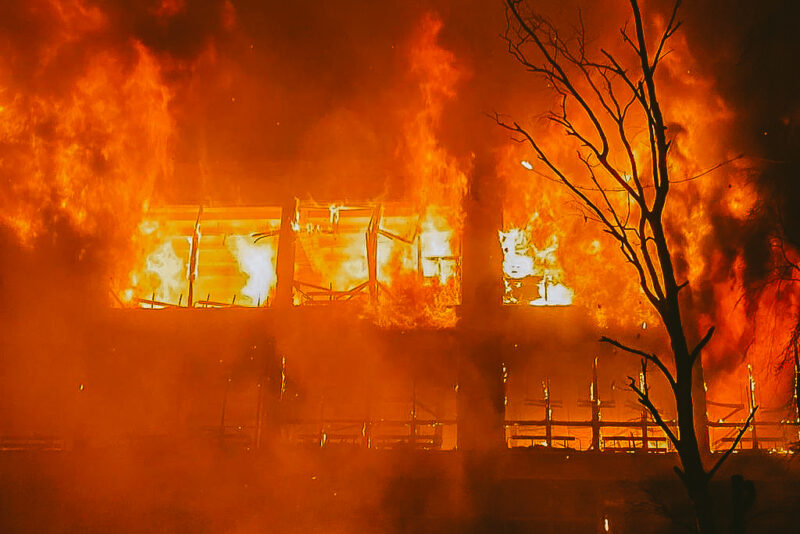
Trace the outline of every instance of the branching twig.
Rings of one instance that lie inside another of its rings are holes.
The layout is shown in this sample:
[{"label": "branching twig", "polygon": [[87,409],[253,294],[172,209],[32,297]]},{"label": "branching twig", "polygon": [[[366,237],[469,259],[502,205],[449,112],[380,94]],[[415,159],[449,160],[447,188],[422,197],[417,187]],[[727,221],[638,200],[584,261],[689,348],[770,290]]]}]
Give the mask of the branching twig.
[{"label": "branching twig", "polygon": [[657,355],[627,346],[613,339],[603,336],[602,336],[599,341],[613,345],[627,352],[641,356],[642,358],[655,364],[659,369],[668,381],[673,391],[676,386],[675,380],[671,373],[661,360]]},{"label": "branching twig", "polygon": [[711,339],[715,331],[715,327],[711,326],[704,337],[698,343],[692,351],[690,355],[690,363],[693,365],[695,361],[700,354],[703,349]]},{"label": "branching twig", "polygon": [[750,426],[758,406],[754,406],[751,411],[743,427],[739,431],[733,443],[723,455],[723,456],[719,458],[707,475],[708,479],[712,478],[716,472],[722,465],[725,461],[732,453],[738,445],[744,434]]},{"label": "branching twig", "polygon": [[652,402],[649,396],[649,388],[646,381],[647,371],[647,359],[642,359],[642,370],[643,382],[642,387],[636,386],[636,380],[629,376],[629,388],[637,395],[639,403],[643,405],[652,416],[654,420],[670,440],[677,449],[680,449],[681,444],[679,440],[663,419],[660,412]]}]

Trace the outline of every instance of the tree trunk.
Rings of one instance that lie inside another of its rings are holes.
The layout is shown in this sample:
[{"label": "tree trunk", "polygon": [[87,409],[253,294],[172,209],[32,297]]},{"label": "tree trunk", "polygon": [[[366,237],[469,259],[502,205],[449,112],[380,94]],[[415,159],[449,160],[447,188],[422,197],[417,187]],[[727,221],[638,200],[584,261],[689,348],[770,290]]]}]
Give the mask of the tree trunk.
[{"label": "tree trunk", "polygon": [[708,422],[705,381],[702,360],[702,355],[699,355],[694,365],[693,386],[693,398],[695,426],[699,450],[702,457],[707,460],[710,458],[711,449]]},{"label": "tree trunk", "polygon": [[702,534],[715,534],[717,530],[714,515],[714,507],[711,495],[709,489],[709,480],[704,475],[704,479],[691,483],[693,486],[687,486],[696,516],[698,531]]},{"label": "tree trunk", "polygon": [[692,393],[691,368],[688,364],[689,353],[686,351],[682,365],[678,366],[676,397],[680,438],[679,454],[683,468],[683,480],[693,505],[697,521],[698,530],[703,534],[714,534],[716,530],[714,518],[714,505],[709,488],[709,478],[703,466],[702,455],[695,432],[695,426]]},{"label": "tree trunk", "polygon": [[656,245],[668,255],[661,258],[662,271],[664,274],[665,298],[659,311],[670,339],[676,370],[675,381],[675,394],[680,445],[678,450],[683,468],[683,481],[687,489],[695,511],[699,531],[703,534],[716,534],[714,518],[714,506],[709,489],[709,479],[703,464],[703,454],[699,444],[695,418],[695,408],[693,400],[694,378],[694,367],[683,327],[678,297],[678,290],[669,256],[663,231],[654,232]]}]

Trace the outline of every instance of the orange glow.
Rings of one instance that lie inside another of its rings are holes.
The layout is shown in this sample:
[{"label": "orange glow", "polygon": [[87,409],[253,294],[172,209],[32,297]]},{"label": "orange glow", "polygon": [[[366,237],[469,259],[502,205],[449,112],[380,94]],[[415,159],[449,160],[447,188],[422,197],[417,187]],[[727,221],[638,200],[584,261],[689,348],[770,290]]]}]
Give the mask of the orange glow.
[{"label": "orange glow", "polygon": [[264,305],[272,298],[276,283],[277,229],[280,223],[277,209],[263,208],[205,208],[201,217],[194,273],[189,272],[194,229],[198,210],[191,206],[153,209],[139,227],[140,264],[129,273],[129,287],[121,291],[120,298],[124,303],[138,304],[144,307],[157,307],[161,304],[187,306],[189,277],[194,274],[195,297],[193,305],[234,305],[254,307]]},{"label": "orange glow", "polygon": [[[670,55],[663,61],[659,91],[673,141],[670,151],[670,175],[673,182],[664,219],[679,282],[688,281],[684,303],[684,318],[693,339],[713,324],[717,333],[705,351],[706,377],[713,382],[711,397],[723,400],[739,389],[745,362],[752,362],[755,374],[774,387],[762,388],[766,404],[777,405],[788,396],[790,370],[774,373],[791,330],[797,296],[791,285],[754,294],[745,283],[743,251],[726,251],[725,234],[719,234],[719,217],[729,217],[731,226],[749,224],[762,199],[752,180],[755,163],[734,152],[726,142],[738,116],[718,93],[712,78],[702,76],[683,33],[676,33]],[[504,228],[498,233],[504,256],[505,303],[542,303],[543,283],[549,276],[570,297],[563,300],[587,310],[600,328],[633,335],[637,326],[659,324],[657,316],[642,292],[633,267],[627,263],[616,242],[605,235],[589,213],[581,211],[579,202],[524,145],[508,144],[497,168],[505,183]],[[576,162],[575,151],[582,148],[565,137],[561,127],[543,120],[532,124],[532,135],[591,196],[592,182],[578,178],[587,172]],[[649,167],[646,129],[630,131],[634,157],[640,170]],[[609,199],[622,214],[626,213],[623,195],[610,188]],[[543,277],[538,292],[524,287],[530,276]],[[579,123],[586,118],[573,110],[572,119]],[[628,162],[616,162],[615,167],[625,170]]]},{"label": "orange glow", "polygon": [[[505,293],[503,300],[504,304],[527,304],[535,306],[571,305],[574,293],[562,283],[563,272],[557,264],[556,252],[558,248],[557,236],[552,235],[543,249],[538,249],[535,244],[530,242],[528,231],[512,227],[508,232],[498,232],[503,255],[503,266]],[[534,287],[537,293],[530,293]]]},{"label": "orange glow", "polygon": [[[303,26],[308,42],[297,42],[297,27],[248,17],[258,8],[224,0],[205,11],[187,0],[153,0],[136,9],[130,23],[124,9],[98,2],[42,0],[22,12],[39,21],[40,41],[27,53],[0,40],[0,152],[0,222],[13,241],[43,272],[16,298],[70,310],[86,301],[105,312],[108,306],[130,309],[236,309],[229,312],[189,313],[212,330],[217,316],[265,319],[262,333],[291,370],[297,353],[336,363],[345,350],[328,347],[340,320],[363,319],[352,330],[421,338],[430,332],[466,347],[486,332],[472,332],[471,314],[496,313],[484,328],[501,340],[503,384],[537,391],[547,367],[549,350],[570,354],[568,373],[553,378],[553,394],[569,402],[572,392],[558,389],[597,356],[605,374],[609,352],[595,352],[599,334],[651,345],[667,354],[659,319],[618,245],[526,145],[501,136],[495,124],[474,118],[495,107],[520,120],[591,197],[601,196],[576,156],[587,151],[541,114],[554,106],[547,87],[520,82],[509,65],[490,82],[481,78],[507,49],[475,54],[457,16],[448,27],[438,14],[418,12],[382,37],[379,46],[351,46],[335,25]],[[777,407],[790,395],[789,367],[780,367],[800,303],[798,284],[768,285],[756,293],[742,234],[761,231],[753,221],[767,201],[757,175],[762,164],[732,149],[740,113],[695,58],[689,42],[678,31],[659,70],[659,92],[668,124],[671,188],[663,220],[678,278],[690,345],[714,324],[717,332],[703,354],[710,398],[724,402],[741,396],[748,363],[756,379],[758,403]],[[640,111],[631,111],[631,157],[645,175],[651,171],[649,135]],[[347,369],[401,358],[369,336],[369,351],[352,341]],[[629,360],[618,358],[601,382],[578,388],[598,406],[608,398],[609,382],[623,380]],[[607,202],[636,221],[638,214],[618,185],[607,190]],[[330,332],[309,334],[285,317],[322,317]],[[157,320],[185,313],[110,310],[109,315]],[[473,227],[473,205],[483,208],[484,183],[493,195],[483,226]],[[630,163],[612,145],[612,163],[630,183]],[[216,348],[213,361],[223,368],[241,346]],[[611,51],[622,45],[616,28],[595,37]],[[55,321],[53,337],[62,343],[80,328]],[[347,49],[347,66],[313,39],[319,31],[334,50]],[[71,393],[86,374],[82,367],[70,376]],[[315,438],[330,445],[336,433],[323,429]],[[521,397],[504,393],[508,415]],[[297,385],[282,375],[281,396]],[[94,339],[71,349],[82,358]],[[574,322],[580,322],[580,339],[569,337]],[[448,359],[448,371],[467,372]],[[541,365],[527,377],[520,367]],[[96,351],[117,349],[115,339]],[[261,313],[239,308],[272,308]],[[773,249],[773,264],[783,260]]]},{"label": "orange glow", "polygon": [[[4,199],[1,220],[16,231],[21,241],[28,243],[50,230],[44,226],[43,209],[51,210],[61,216],[76,230],[86,235],[120,232],[121,237],[138,224],[143,208],[151,195],[154,182],[169,175],[171,171],[169,154],[173,125],[169,110],[170,92],[162,82],[157,61],[145,47],[135,42],[132,60],[126,64],[110,54],[100,53],[90,59],[68,93],[59,98],[45,99],[9,89],[0,64],[0,103],[4,108],[0,118],[0,141],[14,147],[14,157],[0,160],[0,167],[13,183],[14,199]],[[103,20],[95,11],[78,9],[74,11],[60,11],[60,16],[69,17],[76,27],[71,32],[89,31]]]}]

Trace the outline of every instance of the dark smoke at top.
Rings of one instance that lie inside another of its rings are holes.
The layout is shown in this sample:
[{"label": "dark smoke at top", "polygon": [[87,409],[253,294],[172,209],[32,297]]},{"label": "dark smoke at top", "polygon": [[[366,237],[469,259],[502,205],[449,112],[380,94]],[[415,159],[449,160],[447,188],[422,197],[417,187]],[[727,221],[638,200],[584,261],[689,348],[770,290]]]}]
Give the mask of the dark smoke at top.
[{"label": "dark smoke at top", "polygon": [[325,200],[357,200],[367,198],[396,198],[406,196],[402,163],[397,147],[410,113],[415,111],[418,82],[409,73],[409,44],[424,16],[433,13],[445,23],[440,38],[442,46],[454,52],[465,75],[456,96],[448,105],[439,136],[455,155],[463,157],[481,146],[503,140],[484,115],[504,99],[520,74],[496,37],[503,28],[502,6],[476,2],[373,2],[341,0],[319,4],[243,1],[232,2],[177,2],[182,7],[169,16],[157,15],[154,5],[131,2],[103,3],[124,36],[137,39],[161,57],[165,76],[174,88],[173,109],[178,125],[174,180],[162,188],[166,201],[186,203],[210,201],[244,203],[276,202],[288,194]]},{"label": "dark smoke at top", "polygon": [[[751,224],[740,236],[748,261],[748,274],[751,281],[763,279],[768,264],[767,233],[774,230],[776,210],[780,210],[786,235],[794,245],[800,244],[800,212],[793,207],[800,194],[796,179],[800,168],[800,77],[790,58],[796,58],[800,52],[796,21],[800,11],[800,5],[790,0],[770,0],[762,2],[711,0],[703,2],[686,2],[683,7],[684,28],[692,52],[706,73],[714,77],[718,91],[736,112],[737,126],[730,134],[730,142],[736,146],[736,150],[754,159],[757,164],[753,177],[764,199]],[[737,238],[727,231],[719,237],[729,242]]]}]

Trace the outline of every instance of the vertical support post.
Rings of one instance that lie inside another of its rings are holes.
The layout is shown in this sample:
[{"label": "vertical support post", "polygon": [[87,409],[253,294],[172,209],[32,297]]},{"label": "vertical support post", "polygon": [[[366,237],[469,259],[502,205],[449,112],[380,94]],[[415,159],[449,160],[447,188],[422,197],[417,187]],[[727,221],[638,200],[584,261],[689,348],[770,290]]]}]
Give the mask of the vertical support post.
[{"label": "vertical support post", "polygon": [[[648,435],[648,429],[649,415],[647,409],[642,405],[640,420],[641,424],[642,450],[646,452],[649,450]],[[645,382],[646,378],[643,372],[640,372],[639,379],[639,387],[641,391],[645,391],[647,387]]]},{"label": "vertical support post", "polygon": [[365,449],[370,449],[372,444],[371,437],[372,439],[372,430],[371,411],[370,396],[367,394],[365,397],[366,404],[365,409],[365,419],[362,426],[362,443]]},{"label": "vertical support post", "polygon": [[[748,416],[757,404],[756,405],[755,382],[751,365],[747,364],[748,374],[748,404],[749,409]],[[754,416],[751,423],[752,449],[757,450],[759,447],[756,428],[756,421]]]},{"label": "vertical support post", "polygon": [[187,274],[188,284],[188,292],[187,307],[193,307],[193,299],[194,283],[198,275],[199,253],[199,243],[201,235],[200,230],[200,222],[204,207],[200,206],[196,220],[190,246],[189,261]]},{"label": "vertical support post", "polygon": [[422,242],[421,237],[422,233],[418,223],[417,233],[416,234],[417,256],[417,274],[420,281],[424,279],[424,274],[422,262]]},{"label": "vertical support post", "polygon": [[280,380],[279,401],[283,401],[283,398],[286,391],[287,380],[286,371],[286,357],[282,355],[281,359]]},{"label": "vertical support post", "polygon": [[276,407],[277,418],[279,425],[281,438],[285,436],[286,427],[284,419],[285,416],[283,404],[284,397],[287,390],[287,372],[286,357],[281,355],[280,362],[280,383],[278,395],[278,399]]},{"label": "vertical support post", "polygon": [[372,448],[372,411],[373,399],[375,395],[373,385],[376,378],[373,365],[367,360],[361,360],[363,372],[362,375],[363,399],[364,405],[364,418],[361,431],[362,437],[362,446],[366,449]]},{"label": "vertical support post", "polygon": [[[502,375],[503,389],[503,397],[504,411],[503,409],[504,420],[509,419],[508,415],[509,410],[508,405],[509,404],[508,397],[508,391],[509,371],[504,361],[501,364]],[[507,428],[504,423],[504,439],[508,445]]]},{"label": "vertical support post", "polygon": [[263,448],[265,441],[268,445],[275,437],[275,431],[283,433],[283,423],[279,406],[285,387],[285,358],[279,358],[276,348],[276,343],[274,337],[260,338],[258,343],[251,346],[251,360],[257,359],[256,367],[263,369],[257,377],[256,393],[257,397],[254,445],[256,449]]},{"label": "vertical support post", "polygon": [[594,451],[600,451],[600,444],[601,432],[600,421],[601,417],[600,408],[598,375],[598,357],[594,358],[592,370],[592,380],[590,388],[591,416],[592,440],[590,449]]},{"label": "vertical support post", "polygon": [[368,417],[362,424],[362,444],[364,448],[369,449],[371,448],[371,428],[372,424]]},{"label": "vertical support post", "polygon": [[647,412],[644,408],[641,413],[641,424],[642,444],[642,448],[646,453],[649,449],[649,442],[648,427],[649,417]]},{"label": "vertical support post", "polygon": [[294,270],[296,241],[296,233],[299,227],[299,199],[291,197],[282,207],[281,222],[278,245],[276,272],[277,278],[275,298],[274,302],[276,308],[291,308],[293,301]]},{"label": "vertical support post", "polygon": [[374,209],[365,234],[368,272],[368,284],[371,304],[376,304],[378,300],[377,258],[378,231],[380,227],[381,220],[383,212],[383,206],[378,204]]},{"label": "vertical support post", "polygon": [[473,171],[464,204],[462,291],[461,319],[458,324],[458,338],[462,347],[458,370],[458,405],[457,438],[459,449],[478,451],[499,450],[506,447],[504,392],[502,378],[502,364],[505,340],[497,334],[500,328],[503,289],[502,266],[502,251],[497,239],[497,229],[502,227],[502,181],[496,176],[496,161],[491,154],[484,152],[476,155]]},{"label": "vertical support post", "polygon": [[794,394],[795,422],[800,423],[800,357],[798,354],[798,349],[795,345],[794,356],[795,375],[794,384]]},{"label": "vertical support post", "polygon": [[542,381],[544,397],[545,419],[545,431],[546,445],[548,448],[552,447],[552,413],[550,395],[550,384],[549,377]]}]

